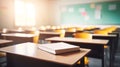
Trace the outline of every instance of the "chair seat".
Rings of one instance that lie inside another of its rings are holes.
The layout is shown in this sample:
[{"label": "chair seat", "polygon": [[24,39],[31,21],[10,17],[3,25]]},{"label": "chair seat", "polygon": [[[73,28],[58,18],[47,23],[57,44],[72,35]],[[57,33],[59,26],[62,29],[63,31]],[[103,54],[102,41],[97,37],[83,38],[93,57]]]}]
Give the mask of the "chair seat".
[{"label": "chair seat", "polygon": [[[85,65],[88,65],[89,61],[88,57],[84,57],[84,61]],[[80,64],[81,62],[82,61],[78,61],[77,64]]]},{"label": "chair seat", "polygon": [[105,44],[104,48],[108,48],[107,44],[106,46]]},{"label": "chair seat", "polygon": [[5,57],[6,55],[6,53],[0,52],[0,57]]},{"label": "chair seat", "polygon": [[4,67],[3,66],[6,62],[6,53],[0,52],[0,67]]},{"label": "chair seat", "polygon": [[[88,39],[92,39],[92,35],[90,33],[86,32],[77,32],[79,33],[74,33],[74,37],[77,38]],[[85,65],[87,65],[88,67],[89,61],[88,57],[84,57],[84,61]],[[79,62],[76,64],[80,64],[80,60]]]}]

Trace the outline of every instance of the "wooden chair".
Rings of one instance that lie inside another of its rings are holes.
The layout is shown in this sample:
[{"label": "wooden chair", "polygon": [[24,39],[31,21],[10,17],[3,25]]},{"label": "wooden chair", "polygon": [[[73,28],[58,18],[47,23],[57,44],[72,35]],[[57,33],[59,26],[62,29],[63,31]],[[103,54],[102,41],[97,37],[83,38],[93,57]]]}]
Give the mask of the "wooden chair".
[{"label": "wooden chair", "polygon": [[96,30],[92,33],[97,34],[108,35],[108,31],[102,30]]},{"label": "wooden chair", "polygon": [[74,27],[69,27],[71,28],[67,28],[66,31],[69,32],[76,32],[76,28]]},{"label": "wooden chair", "polygon": [[[95,30],[94,33],[95,34],[107,35],[108,35],[109,32],[104,30]],[[107,44],[106,46],[105,44],[104,48],[108,48]]]},{"label": "wooden chair", "polygon": [[[73,34],[75,38],[79,38],[86,39],[92,39],[92,35],[86,32],[77,32],[79,33],[75,33]],[[88,67],[89,60],[88,57],[85,57],[84,60],[85,65]],[[80,64],[80,61],[77,63]]]},{"label": "wooden chair", "polygon": [[35,36],[33,38],[33,43],[34,43],[38,44],[39,42],[39,31],[31,31],[31,34],[35,34]]},{"label": "wooden chair", "polygon": [[[97,30],[93,32],[95,33],[93,34],[98,34],[105,35],[109,35],[107,34],[111,32],[107,30]],[[109,48],[106,44],[104,47],[104,53],[106,58],[110,57],[109,56],[108,52],[109,50]]]},{"label": "wooden chair", "polygon": [[79,38],[86,39],[92,39],[92,35],[86,32],[77,32],[79,33],[75,33],[73,34],[75,38]]},{"label": "wooden chair", "polygon": [[117,27],[113,26],[105,28],[102,30],[109,32],[107,33],[111,33],[117,29]]},{"label": "wooden chair", "polygon": [[83,29],[88,31],[96,28],[95,26],[87,26],[89,27],[86,27]]},{"label": "wooden chair", "polygon": [[79,27],[76,27],[76,31],[79,31],[77,32],[82,31],[83,31],[83,28]]},{"label": "wooden chair", "polygon": [[60,33],[60,37],[63,37],[61,38],[65,37],[65,30],[63,29],[58,29],[54,31]]},{"label": "wooden chair", "polygon": [[6,58],[5,60],[6,54],[7,53],[0,52],[0,67],[3,67],[3,64],[7,63],[6,62]]}]

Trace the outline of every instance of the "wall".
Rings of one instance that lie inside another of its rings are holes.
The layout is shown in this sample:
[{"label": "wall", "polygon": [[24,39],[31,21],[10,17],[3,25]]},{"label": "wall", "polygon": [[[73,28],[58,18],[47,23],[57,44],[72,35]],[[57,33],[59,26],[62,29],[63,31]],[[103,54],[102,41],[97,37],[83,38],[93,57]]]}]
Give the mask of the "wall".
[{"label": "wall", "polygon": [[[0,0],[0,28],[16,28],[14,20],[14,0]],[[23,1],[33,2],[31,3],[35,4],[36,8],[35,7],[36,11],[36,27],[38,27],[42,25],[45,25],[50,24],[48,18],[49,18],[48,14],[49,10],[48,12],[48,7],[49,3],[48,0],[25,0]]]},{"label": "wall", "polygon": [[[90,3],[86,4],[82,4],[68,5],[63,8],[66,8],[66,11],[62,12],[61,15],[61,20],[62,24],[69,24],[67,23],[71,24],[75,24],[82,25],[80,24],[85,25],[120,25],[120,19],[119,14],[120,16],[120,11],[119,6],[120,8],[120,2],[116,1],[112,1],[114,2],[102,2],[92,3],[92,4]],[[110,6],[117,6],[113,8],[116,8],[114,9],[111,8],[110,10]],[[74,11],[70,12],[70,10],[71,9]]]},{"label": "wall", "polygon": [[[55,1],[56,3],[55,2],[56,5],[54,9],[56,10],[55,19],[56,20],[54,20],[56,25],[62,24],[63,22],[61,21],[61,17],[62,11],[61,13],[60,7],[67,6],[68,5],[72,5],[81,4],[85,4],[97,2],[106,2],[115,1],[119,1],[117,0],[59,0]],[[75,23],[77,22],[72,22]],[[107,25],[109,25],[108,23]],[[115,19],[114,18],[114,20],[115,20]],[[86,23],[87,23],[87,22],[86,21]],[[68,22],[68,24],[69,24],[69,23]]]},{"label": "wall", "polygon": [[4,28],[2,27],[9,28],[13,28],[14,26],[14,22],[13,17],[14,19],[13,12],[14,14],[13,8],[13,4],[14,6],[13,1],[14,0],[0,0],[0,28]]},{"label": "wall", "polygon": [[[60,25],[62,23],[61,20],[61,14],[60,7],[65,5],[76,4],[87,3],[96,2],[111,1],[116,1],[114,0],[27,0],[25,1],[29,1],[35,4],[36,8],[36,23],[37,21],[36,27],[38,27],[42,25]],[[16,28],[15,24],[14,23],[14,0],[0,0],[0,28]]]}]

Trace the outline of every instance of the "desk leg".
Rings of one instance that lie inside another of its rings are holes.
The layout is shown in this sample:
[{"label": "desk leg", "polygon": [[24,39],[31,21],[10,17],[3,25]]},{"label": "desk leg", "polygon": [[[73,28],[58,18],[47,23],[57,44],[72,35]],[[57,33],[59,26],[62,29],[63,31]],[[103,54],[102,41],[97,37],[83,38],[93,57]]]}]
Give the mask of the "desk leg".
[{"label": "desk leg", "polygon": [[112,43],[110,45],[110,67],[114,67],[115,54],[117,44],[118,44],[116,41],[115,37],[112,41],[111,39]]},{"label": "desk leg", "polygon": [[84,61],[84,57],[80,60],[81,62],[81,63],[79,67],[85,67]]},{"label": "desk leg", "polygon": [[85,67],[84,60],[84,56],[81,60],[80,58],[80,64],[76,63],[73,67]]},{"label": "desk leg", "polygon": [[111,65],[108,67],[114,67],[114,63],[116,51],[118,46],[118,34],[116,38],[112,38],[110,41],[112,42],[108,45],[110,45],[110,61],[109,65]]},{"label": "desk leg", "polygon": [[110,54],[109,53],[110,57],[109,60],[110,58],[109,66],[112,67],[113,66],[112,63],[113,65],[112,58],[113,54],[112,56],[113,53],[112,46],[111,44],[110,48],[110,52],[109,50]]},{"label": "desk leg", "polygon": [[106,66],[104,64],[104,45],[103,47],[102,45],[102,50],[101,51],[103,52],[102,55],[102,67]]}]

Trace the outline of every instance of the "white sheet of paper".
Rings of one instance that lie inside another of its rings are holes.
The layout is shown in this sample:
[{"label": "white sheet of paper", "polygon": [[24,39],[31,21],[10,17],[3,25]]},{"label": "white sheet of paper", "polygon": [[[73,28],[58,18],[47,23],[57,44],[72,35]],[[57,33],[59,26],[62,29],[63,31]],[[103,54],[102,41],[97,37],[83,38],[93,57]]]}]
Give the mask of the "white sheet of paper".
[{"label": "white sheet of paper", "polygon": [[109,10],[116,10],[116,4],[112,4],[110,5],[109,6]]},{"label": "white sheet of paper", "polygon": [[74,12],[74,7],[73,9],[72,7],[67,10],[70,12]]},{"label": "white sheet of paper", "polygon": [[90,17],[89,16],[85,16],[85,18],[84,18],[86,21],[90,19]]},{"label": "white sheet of paper", "polygon": [[85,12],[86,11],[85,8],[79,8],[79,12]]},{"label": "white sheet of paper", "polygon": [[101,10],[95,10],[95,19],[101,19]]},{"label": "white sheet of paper", "polygon": [[100,5],[96,5],[96,10],[101,10],[102,9],[102,5],[98,4]]}]

